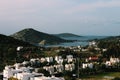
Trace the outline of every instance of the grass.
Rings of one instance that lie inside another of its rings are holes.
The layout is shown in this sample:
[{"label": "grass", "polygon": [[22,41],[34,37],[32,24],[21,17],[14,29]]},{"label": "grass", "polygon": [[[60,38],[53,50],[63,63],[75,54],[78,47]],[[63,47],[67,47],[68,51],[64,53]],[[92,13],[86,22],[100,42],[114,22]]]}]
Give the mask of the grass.
[{"label": "grass", "polygon": [[105,73],[99,74],[87,76],[82,76],[81,80],[82,79],[83,80],[111,80],[111,78],[120,77],[120,72],[107,72]]}]

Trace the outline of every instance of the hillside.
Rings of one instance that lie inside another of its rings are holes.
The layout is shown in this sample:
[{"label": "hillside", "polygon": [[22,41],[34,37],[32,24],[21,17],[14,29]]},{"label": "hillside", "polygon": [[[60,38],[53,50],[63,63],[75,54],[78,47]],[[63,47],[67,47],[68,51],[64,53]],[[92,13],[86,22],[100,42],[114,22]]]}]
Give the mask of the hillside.
[{"label": "hillside", "polygon": [[112,44],[112,46],[116,45],[120,45],[120,36],[114,36],[112,37],[108,37],[103,39],[97,40],[96,41],[98,42],[98,46],[103,48],[110,47],[111,47]]},{"label": "hillside", "polygon": [[21,41],[8,36],[7,36],[0,34],[0,72],[1,72],[6,64],[7,63],[11,64],[14,63],[14,60],[17,56],[16,52],[16,48],[19,46],[24,46],[25,47],[32,46],[32,45],[26,42]]},{"label": "hillside", "polygon": [[1,34],[0,35],[0,45],[5,45],[5,46],[9,45],[16,46],[29,46],[30,44],[26,42],[23,42],[23,41],[12,38],[12,37]]},{"label": "hillside", "polygon": [[100,40],[104,41],[120,41],[120,36],[111,36],[113,37],[108,37]]},{"label": "hillside", "polygon": [[59,34],[52,34],[58,37],[82,37],[80,36],[75,34],[69,33],[63,33]]},{"label": "hillside", "polygon": [[10,36],[12,37],[19,40],[24,40],[22,41],[28,42],[33,44],[37,44],[44,40],[47,44],[57,44],[62,42],[66,42],[66,40],[60,38],[49,34],[37,31],[31,28],[27,28],[29,29],[25,29],[18,32]]},{"label": "hillside", "polygon": [[101,41],[104,42],[120,42],[120,36],[108,36],[108,37],[101,39],[96,39],[96,41],[101,42]]}]

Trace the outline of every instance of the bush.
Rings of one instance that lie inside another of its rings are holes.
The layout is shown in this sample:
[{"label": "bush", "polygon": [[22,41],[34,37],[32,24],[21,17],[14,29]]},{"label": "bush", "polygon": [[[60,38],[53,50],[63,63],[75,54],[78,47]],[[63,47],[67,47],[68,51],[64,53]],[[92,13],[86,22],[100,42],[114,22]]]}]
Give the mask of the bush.
[{"label": "bush", "polygon": [[116,78],[112,79],[113,80],[120,80],[120,77],[114,77]]},{"label": "bush", "polygon": [[12,78],[7,79],[10,80],[19,80],[16,78],[10,77]]}]

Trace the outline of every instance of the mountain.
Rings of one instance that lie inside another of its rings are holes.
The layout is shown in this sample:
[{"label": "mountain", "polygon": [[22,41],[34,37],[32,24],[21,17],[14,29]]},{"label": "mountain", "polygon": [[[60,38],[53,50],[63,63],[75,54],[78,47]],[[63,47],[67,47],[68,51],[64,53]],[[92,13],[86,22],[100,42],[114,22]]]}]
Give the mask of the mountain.
[{"label": "mountain", "polygon": [[120,36],[110,36],[112,37],[108,37],[103,39],[96,40],[98,44],[98,47],[105,48],[111,48],[113,46],[119,46],[120,49]]},{"label": "mountain", "polygon": [[23,41],[12,38],[12,37],[1,34],[0,35],[0,45],[9,46],[7,45],[18,46],[27,46],[32,45],[26,42],[23,42]]},{"label": "mountain", "polygon": [[52,34],[58,37],[82,37],[80,36],[75,34],[69,33],[63,33],[59,34]]},{"label": "mountain", "polygon": [[[0,72],[3,71],[3,70],[5,66],[5,65],[9,65],[13,64],[16,57],[17,57],[17,53],[16,49],[18,46],[29,47],[27,46],[32,47],[34,46],[30,44],[26,42],[25,42],[12,38],[12,37],[1,34],[0,35]],[[20,59],[22,60],[21,57]]]},{"label": "mountain", "polygon": [[44,41],[48,44],[57,44],[63,42],[64,42],[68,41],[60,38],[46,33],[40,32],[31,28],[27,28],[27,29],[22,30],[10,36],[12,37],[19,40],[24,40],[22,41],[28,42],[33,44],[37,44],[41,42],[42,41]]},{"label": "mountain", "polygon": [[120,39],[120,36],[113,36],[105,38],[98,40],[100,41],[104,41],[113,42],[111,41],[115,42],[118,41],[119,43]]}]

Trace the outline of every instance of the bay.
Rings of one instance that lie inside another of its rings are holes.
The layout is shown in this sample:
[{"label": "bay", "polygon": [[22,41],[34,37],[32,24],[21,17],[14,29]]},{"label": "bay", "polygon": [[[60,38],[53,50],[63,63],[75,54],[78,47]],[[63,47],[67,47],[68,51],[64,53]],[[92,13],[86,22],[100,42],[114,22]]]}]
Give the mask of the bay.
[{"label": "bay", "polygon": [[63,47],[76,46],[85,46],[89,45],[89,40],[100,39],[102,39],[107,37],[109,36],[84,36],[80,37],[60,37],[67,40],[78,40],[74,42],[70,42],[62,43],[55,45],[47,45],[47,47],[61,47],[59,46]]}]

